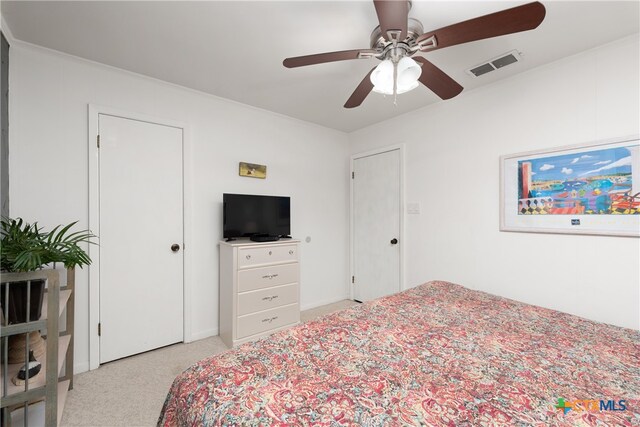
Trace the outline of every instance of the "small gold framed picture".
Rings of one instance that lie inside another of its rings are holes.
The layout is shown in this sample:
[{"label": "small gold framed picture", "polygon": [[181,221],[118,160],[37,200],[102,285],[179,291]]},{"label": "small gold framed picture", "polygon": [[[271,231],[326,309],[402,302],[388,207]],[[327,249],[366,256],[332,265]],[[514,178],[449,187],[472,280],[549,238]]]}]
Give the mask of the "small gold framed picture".
[{"label": "small gold framed picture", "polygon": [[266,165],[255,164],[243,162],[239,162],[239,175],[242,176],[262,179],[266,179],[267,169]]}]

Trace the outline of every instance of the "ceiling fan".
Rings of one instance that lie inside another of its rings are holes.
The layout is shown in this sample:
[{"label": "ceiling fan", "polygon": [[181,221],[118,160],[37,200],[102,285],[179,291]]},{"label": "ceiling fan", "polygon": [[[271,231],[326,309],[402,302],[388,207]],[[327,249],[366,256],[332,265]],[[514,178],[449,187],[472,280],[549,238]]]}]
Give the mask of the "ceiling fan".
[{"label": "ceiling fan", "polygon": [[469,42],[530,30],[537,28],[544,19],[546,11],[544,6],[538,1],[465,21],[425,33],[419,20],[407,17],[411,6],[411,0],[373,0],[380,25],[375,28],[371,35],[371,48],[332,52],[288,58],[283,61],[284,67],[291,68],[343,60],[376,58],[382,62],[372,69],[360,83],[345,104],[344,108],[353,108],[360,105],[371,91],[394,95],[406,92],[418,86],[419,81],[443,100],[453,98],[463,90],[462,86],[429,61],[421,56],[415,56],[420,52],[427,52]]}]

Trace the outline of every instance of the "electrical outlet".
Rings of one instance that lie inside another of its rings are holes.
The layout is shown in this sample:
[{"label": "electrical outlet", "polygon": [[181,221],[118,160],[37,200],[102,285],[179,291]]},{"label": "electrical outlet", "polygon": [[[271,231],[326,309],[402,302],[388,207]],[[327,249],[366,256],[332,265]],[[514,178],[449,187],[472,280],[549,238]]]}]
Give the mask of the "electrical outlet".
[{"label": "electrical outlet", "polygon": [[416,202],[411,202],[413,203],[407,203],[407,213],[410,214],[420,214],[420,204]]}]

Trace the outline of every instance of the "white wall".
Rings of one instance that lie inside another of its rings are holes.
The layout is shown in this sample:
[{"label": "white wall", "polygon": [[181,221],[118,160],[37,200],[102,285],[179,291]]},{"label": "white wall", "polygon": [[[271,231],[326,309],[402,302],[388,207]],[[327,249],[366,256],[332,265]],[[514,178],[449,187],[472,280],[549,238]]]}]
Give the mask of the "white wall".
[{"label": "white wall", "polygon": [[[79,219],[81,228],[88,225],[87,103],[93,103],[188,123],[192,145],[194,242],[191,325],[195,339],[217,333],[218,297],[217,241],[221,238],[221,193],[228,192],[292,195],[293,233],[297,237],[312,236],[311,244],[302,243],[302,304],[304,309],[348,296],[348,141],[352,153],[402,142],[406,144],[406,202],[421,202],[422,214],[407,216],[407,286],[413,286],[432,279],[445,279],[504,296],[627,327],[640,328],[640,240],[627,238],[510,233],[498,232],[498,159],[499,155],[640,133],[639,38],[633,37],[534,70],[348,135],[126,72],[12,41],[10,69],[11,104],[10,109],[11,215],[38,221],[46,227]],[[88,277],[86,269],[78,272],[76,312],[76,370],[83,371],[88,367]],[[269,177],[265,181],[237,177],[238,161],[268,164]]]},{"label": "white wall", "polygon": [[595,320],[636,329],[640,328],[640,239],[629,238],[499,232],[499,155],[566,145],[640,133],[639,39],[636,35],[467,93],[447,102],[443,102],[349,134],[352,153],[398,143],[406,143],[406,201],[421,203],[421,214],[406,216],[407,286],[414,286],[432,279],[442,279],[510,298],[567,312]]},{"label": "white wall", "polygon": [[[191,248],[193,273],[190,320],[194,339],[218,334],[218,241],[222,236],[221,201],[223,192],[290,195],[292,199],[292,234],[299,238],[312,237],[311,243],[301,243],[301,306],[307,308],[346,298],[348,294],[348,141],[346,134],[111,68],[13,41],[10,52],[10,110],[11,214],[50,227],[56,224],[80,220],[79,227],[88,227],[88,131],[87,104],[92,103],[188,123],[192,149],[192,207],[193,243]],[[86,268],[77,273],[75,356],[77,370],[82,371],[88,368],[88,275]],[[268,165],[268,178],[264,180],[238,177],[238,161],[246,161]]]}]

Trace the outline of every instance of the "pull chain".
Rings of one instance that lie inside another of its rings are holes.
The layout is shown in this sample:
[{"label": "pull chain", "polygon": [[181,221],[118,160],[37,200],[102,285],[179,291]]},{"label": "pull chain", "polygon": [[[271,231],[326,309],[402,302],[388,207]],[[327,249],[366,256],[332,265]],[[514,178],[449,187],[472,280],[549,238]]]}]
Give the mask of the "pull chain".
[{"label": "pull chain", "polygon": [[394,106],[397,106],[397,67],[398,63],[397,61],[393,61],[394,70],[393,75],[393,86],[394,102]]}]

